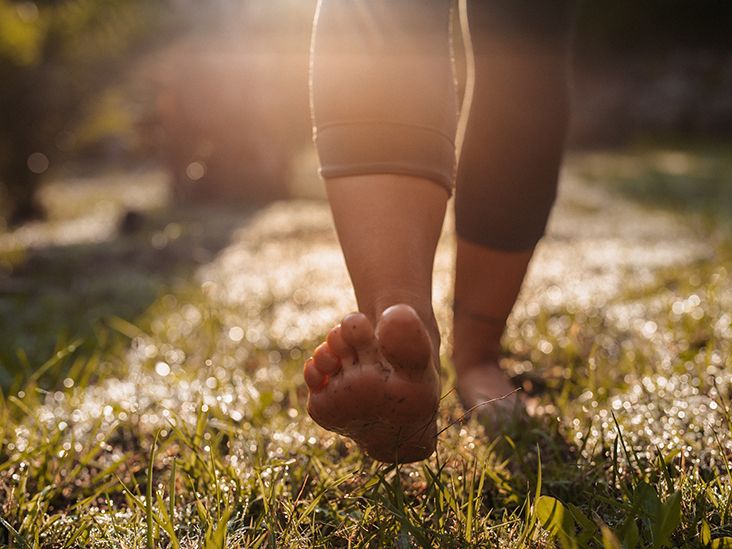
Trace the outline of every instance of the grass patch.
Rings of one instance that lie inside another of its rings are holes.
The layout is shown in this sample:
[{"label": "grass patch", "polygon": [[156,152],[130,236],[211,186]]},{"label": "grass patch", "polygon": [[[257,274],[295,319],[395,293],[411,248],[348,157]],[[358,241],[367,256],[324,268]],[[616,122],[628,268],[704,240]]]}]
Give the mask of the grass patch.
[{"label": "grass patch", "polygon": [[[732,543],[732,315],[732,257],[721,243],[714,256],[679,266],[655,269],[652,277],[627,281],[610,299],[570,305],[560,299],[514,316],[506,336],[507,368],[537,403],[538,414],[527,424],[492,436],[478,422],[455,422],[462,414],[446,374],[441,427],[437,453],[426,462],[396,467],[378,464],[361,454],[350,442],[320,429],[306,416],[301,364],[323,334],[291,338],[294,326],[278,324],[277,307],[301,307],[301,315],[318,315],[303,292],[292,295],[282,289],[282,274],[275,274],[254,296],[242,303],[214,296],[211,282],[170,285],[133,321],[105,316],[106,343],[77,344],[68,337],[48,362],[28,360],[27,373],[0,395],[0,543],[12,547],[607,547],[725,547]],[[270,250],[252,235],[249,248],[233,252],[253,271],[260,256],[247,255],[253,249]],[[291,242],[309,243],[319,228],[294,230]],[[305,262],[301,248],[291,250],[292,265]],[[20,314],[25,305],[11,302],[8,312]],[[44,333],[64,325],[60,321],[41,328]],[[278,242],[285,247],[288,235],[281,231]],[[41,307],[28,315],[42,316]]]}]

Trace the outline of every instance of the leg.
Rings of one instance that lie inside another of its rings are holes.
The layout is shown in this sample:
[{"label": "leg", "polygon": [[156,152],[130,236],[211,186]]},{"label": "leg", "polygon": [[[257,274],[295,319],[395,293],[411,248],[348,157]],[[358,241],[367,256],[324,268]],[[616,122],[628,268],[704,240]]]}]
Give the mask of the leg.
[{"label": "leg", "polygon": [[407,462],[425,458],[434,451],[436,431],[435,419],[440,395],[439,372],[439,335],[431,307],[432,264],[447,197],[445,190],[427,181],[403,176],[367,175],[327,180],[327,188],[339,237],[361,312],[349,315],[331,331],[325,344],[319,347],[305,373],[310,388],[309,413],[320,425],[353,438],[376,460]]},{"label": "leg", "polygon": [[[456,198],[456,219],[458,246],[456,270],[453,360],[456,367],[458,393],[467,408],[510,394],[513,388],[498,366],[501,335],[518,293],[535,245],[542,235],[554,200],[568,114],[568,66],[572,13],[571,0],[556,0],[540,4],[523,0],[494,0],[490,2],[470,2],[469,10],[475,77],[474,98],[462,153]],[[485,417],[500,410],[513,409],[518,400],[513,396],[485,408]]]},{"label": "leg", "polygon": [[436,414],[439,401],[439,336],[431,305],[432,266],[454,172],[455,93],[451,73],[448,34],[450,0],[375,0],[366,5],[338,0],[321,0],[314,41],[311,86],[318,152],[338,235],[361,312],[347,315],[305,365],[304,374],[310,391],[308,410],[320,425],[351,437],[374,458],[384,461],[412,462],[430,456],[436,444]]},{"label": "leg", "polygon": [[457,391],[466,410],[476,407],[478,414],[491,421],[496,412],[514,412],[520,404],[514,387],[499,366],[500,342],[508,318],[519,292],[533,250],[512,252],[492,249],[458,238],[454,298],[453,345],[453,363],[456,369]]},{"label": "leg", "polygon": [[386,308],[397,303],[404,303],[413,307],[431,331],[437,334],[437,328],[432,311],[432,272],[435,252],[443,221],[448,195],[444,189],[427,180],[408,176],[385,174],[377,174],[327,179],[326,187],[339,239],[354,288],[359,308],[374,324]]}]

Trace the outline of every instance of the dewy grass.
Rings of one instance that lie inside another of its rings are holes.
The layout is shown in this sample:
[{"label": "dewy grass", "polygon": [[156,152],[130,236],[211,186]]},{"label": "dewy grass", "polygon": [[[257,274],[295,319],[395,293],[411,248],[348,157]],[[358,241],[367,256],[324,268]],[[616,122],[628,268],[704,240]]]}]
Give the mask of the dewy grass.
[{"label": "dewy grass", "polygon": [[[60,348],[40,374],[32,361],[29,376],[0,397],[0,545],[15,547],[422,547],[724,547],[732,544],[732,430],[730,426],[732,371],[732,262],[723,247],[686,238],[677,218],[643,211],[643,234],[637,242],[625,234],[612,241],[612,228],[596,210],[587,243],[563,240],[561,223],[547,239],[505,337],[506,366],[538,410],[529,423],[492,438],[476,421],[458,421],[462,412],[446,379],[437,454],[422,463],[390,467],[371,461],[346,440],[320,429],[306,416],[301,364],[335,316],[351,308],[325,206],[293,203],[276,206],[255,218],[220,258],[203,269],[193,284],[160,297],[137,321],[106,320],[107,329],[117,334],[102,345]],[[583,219],[595,197],[578,187],[576,209],[560,204],[561,219]],[[438,310],[443,316],[449,296],[440,288],[448,282],[438,257]],[[632,204],[619,201],[613,215],[633,210]],[[591,265],[570,262],[580,256]]]}]

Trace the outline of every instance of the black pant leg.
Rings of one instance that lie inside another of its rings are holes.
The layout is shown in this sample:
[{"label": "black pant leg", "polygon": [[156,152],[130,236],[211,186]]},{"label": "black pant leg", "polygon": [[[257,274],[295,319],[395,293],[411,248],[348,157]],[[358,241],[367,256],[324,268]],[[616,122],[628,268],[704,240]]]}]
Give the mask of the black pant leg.
[{"label": "black pant leg", "polygon": [[473,101],[460,160],[456,197],[456,223],[458,235],[468,241],[494,249],[518,251],[531,249],[542,236],[556,193],[557,179],[561,161],[569,112],[569,66],[574,4],[572,0],[475,0],[469,2],[468,12],[475,64],[475,84]]}]

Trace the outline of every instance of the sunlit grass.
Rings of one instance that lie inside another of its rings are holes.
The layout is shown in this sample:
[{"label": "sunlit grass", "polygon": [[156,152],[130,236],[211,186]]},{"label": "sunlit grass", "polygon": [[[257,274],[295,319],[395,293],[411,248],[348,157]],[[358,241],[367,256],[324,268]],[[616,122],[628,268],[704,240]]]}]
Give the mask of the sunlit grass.
[{"label": "sunlit grass", "polygon": [[[649,232],[635,241],[607,220],[622,211],[638,216],[630,203],[595,202],[578,187],[542,248],[504,342],[510,357],[504,364],[536,402],[540,414],[527,425],[493,437],[475,422],[456,423],[441,432],[437,454],[423,463],[396,467],[377,464],[361,454],[351,443],[317,427],[306,415],[301,365],[333,317],[352,305],[324,204],[283,204],[245,221],[228,249],[187,281],[168,288],[134,322],[107,315],[103,342],[77,349],[71,337],[43,367],[34,362],[0,401],[0,542],[15,547],[347,547],[351,546],[504,547],[725,547],[732,543],[732,418],[732,256],[719,239],[711,244],[681,219],[647,211],[642,219]],[[441,427],[454,423],[461,414],[446,367]],[[594,218],[597,225],[563,241],[564,222]],[[438,284],[445,284],[450,252],[438,259]],[[441,321],[446,324],[447,292],[436,292]],[[652,252],[676,244],[676,256]]]}]

